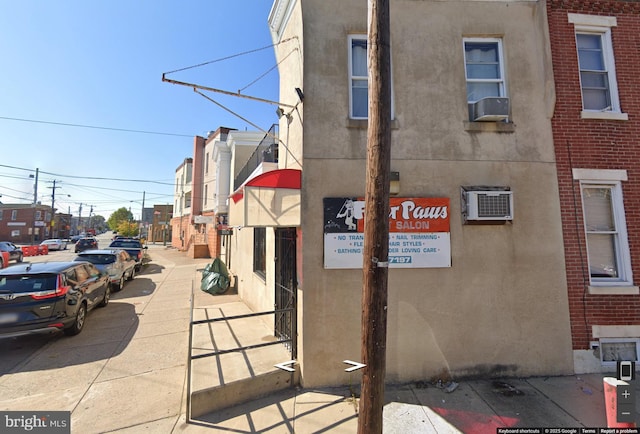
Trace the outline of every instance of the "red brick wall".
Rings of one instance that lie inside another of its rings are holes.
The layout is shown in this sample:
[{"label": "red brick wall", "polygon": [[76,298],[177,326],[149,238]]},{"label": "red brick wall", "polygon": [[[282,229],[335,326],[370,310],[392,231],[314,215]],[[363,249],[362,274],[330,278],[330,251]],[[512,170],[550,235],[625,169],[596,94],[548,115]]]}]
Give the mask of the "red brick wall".
[{"label": "red brick wall", "polygon": [[[579,185],[572,177],[572,168],[603,169],[627,169],[628,180],[622,184],[633,274],[637,280],[640,276],[640,173],[640,78],[640,3],[626,1],[550,0],[547,4],[557,101],[552,122],[559,180],[566,261],[570,315],[574,349],[588,349],[592,325],[640,325],[640,296],[612,295],[591,295],[586,292],[589,279]],[[616,16],[618,25],[612,29],[612,37],[620,104],[623,112],[628,114],[629,121],[588,120],[579,118],[582,107],[574,26],[568,22],[567,13]]]}]

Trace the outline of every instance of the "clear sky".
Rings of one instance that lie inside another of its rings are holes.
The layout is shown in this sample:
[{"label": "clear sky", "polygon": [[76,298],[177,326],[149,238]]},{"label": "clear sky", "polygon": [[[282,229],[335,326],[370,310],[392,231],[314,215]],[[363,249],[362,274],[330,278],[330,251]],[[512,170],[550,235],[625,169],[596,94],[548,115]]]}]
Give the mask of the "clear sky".
[{"label": "clear sky", "polygon": [[[223,126],[253,132],[256,128],[194,92],[192,88],[161,82],[163,73],[233,56],[229,59],[169,74],[168,78],[235,92],[272,100],[278,100],[278,77],[276,65],[267,19],[273,2],[268,0],[126,0],[90,1],[0,0],[0,200],[3,204],[33,202],[34,184],[32,176],[39,168],[38,201],[51,205],[53,180],[56,181],[55,208],[77,215],[81,203],[84,217],[92,205],[95,213],[108,219],[111,213],[121,207],[130,207],[135,217],[139,219],[144,193],[146,208],[157,204],[172,204],[175,170],[193,151],[193,138]],[[209,92],[208,96],[265,130],[277,121],[275,106]]]}]

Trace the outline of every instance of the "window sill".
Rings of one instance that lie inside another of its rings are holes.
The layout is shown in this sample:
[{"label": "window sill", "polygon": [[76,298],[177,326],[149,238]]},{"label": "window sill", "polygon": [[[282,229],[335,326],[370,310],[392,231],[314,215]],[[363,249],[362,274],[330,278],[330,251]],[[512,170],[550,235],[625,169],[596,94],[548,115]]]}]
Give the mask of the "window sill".
[{"label": "window sill", "polygon": [[628,121],[628,113],[612,112],[608,112],[592,111],[583,110],[581,113],[581,119],[594,119],[607,120]]},{"label": "window sill", "polygon": [[515,124],[512,122],[478,122],[464,121],[464,127],[465,131],[470,132],[486,132],[507,133],[511,133],[515,132]]},{"label": "window sill", "polygon": [[[347,128],[360,129],[368,129],[368,119],[357,119],[347,118]],[[392,119],[390,122],[391,129],[399,129],[399,124],[397,119]]]},{"label": "window sill", "polygon": [[595,295],[636,295],[640,294],[640,290],[638,286],[594,286],[590,285],[588,288],[588,293]]}]

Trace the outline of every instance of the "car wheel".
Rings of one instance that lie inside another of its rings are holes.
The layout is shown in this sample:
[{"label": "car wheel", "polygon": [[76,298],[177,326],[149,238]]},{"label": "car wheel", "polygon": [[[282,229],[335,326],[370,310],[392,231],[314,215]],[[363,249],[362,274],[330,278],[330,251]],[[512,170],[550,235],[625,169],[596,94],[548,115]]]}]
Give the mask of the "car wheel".
[{"label": "car wheel", "polygon": [[131,271],[129,275],[128,280],[133,280],[135,276],[135,273],[136,271],[134,266],[131,270]]},{"label": "car wheel", "polygon": [[64,329],[64,333],[69,336],[73,336],[79,334],[83,329],[85,323],[87,311],[86,304],[82,302],[79,307],[73,324],[68,328]]},{"label": "car wheel", "polygon": [[110,285],[106,285],[105,293],[103,299],[98,305],[98,307],[103,307],[107,306],[110,300],[110,298],[111,290]]},{"label": "car wheel", "polygon": [[125,281],[125,277],[124,273],[123,273],[119,281],[118,286],[118,290],[122,290],[124,287]]},{"label": "car wheel", "polygon": [[4,261],[1,255],[0,256],[0,269],[4,268]]},{"label": "car wheel", "polygon": [[23,262],[23,254],[19,254],[18,259],[17,257],[17,262]]}]

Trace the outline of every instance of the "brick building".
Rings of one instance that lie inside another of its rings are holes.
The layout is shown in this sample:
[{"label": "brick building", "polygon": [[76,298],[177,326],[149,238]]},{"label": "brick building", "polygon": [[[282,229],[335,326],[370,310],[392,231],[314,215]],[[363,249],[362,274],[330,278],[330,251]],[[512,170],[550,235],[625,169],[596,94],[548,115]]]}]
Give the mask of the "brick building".
[{"label": "brick building", "polygon": [[49,237],[51,215],[51,207],[46,205],[18,204],[0,204],[0,240],[5,240],[20,244],[28,244],[32,242],[38,242]]},{"label": "brick building", "polygon": [[640,132],[640,80],[637,71],[640,66],[640,2],[589,0],[572,1],[548,0],[547,7],[556,97],[552,125],[560,192],[574,366],[577,373],[608,371],[617,359],[637,360],[640,338],[640,303],[639,290],[633,276],[639,276],[640,244],[640,189],[638,147]]}]

